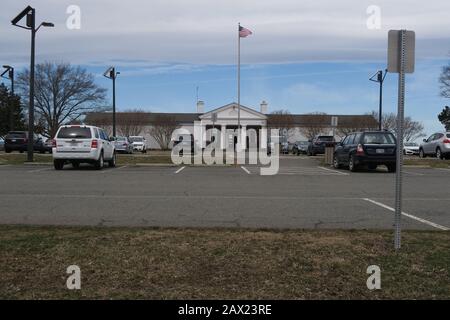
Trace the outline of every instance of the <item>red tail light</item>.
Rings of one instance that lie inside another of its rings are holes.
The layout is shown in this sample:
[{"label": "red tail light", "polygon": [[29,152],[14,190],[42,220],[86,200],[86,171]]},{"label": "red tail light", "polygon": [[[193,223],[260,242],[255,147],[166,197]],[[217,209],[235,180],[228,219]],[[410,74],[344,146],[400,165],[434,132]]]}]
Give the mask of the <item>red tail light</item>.
[{"label": "red tail light", "polygon": [[52,139],[51,141],[52,145],[52,148],[56,148],[57,146],[56,139]]},{"label": "red tail light", "polygon": [[364,155],[364,150],[361,144],[358,144],[356,154],[359,155]]},{"label": "red tail light", "polygon": [[91,144],[91,148],[96,149],[98,146],[98,141],[96,140],[92,140]]},{"label": "red tail light", "polygon": [[445,144],[450,143],[450,139],[444,139],[443,142]]}]

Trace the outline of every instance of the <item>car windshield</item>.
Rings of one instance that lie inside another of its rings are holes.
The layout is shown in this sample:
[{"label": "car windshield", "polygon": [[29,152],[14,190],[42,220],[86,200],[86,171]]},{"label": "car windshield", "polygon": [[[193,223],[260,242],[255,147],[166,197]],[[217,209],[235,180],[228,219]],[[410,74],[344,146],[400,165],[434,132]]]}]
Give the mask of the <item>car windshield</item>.
[{"label": "car windshield", "polygon": [[9,134],[8,132],[7,138],[24,138],[26,137],[26,133],[24,132],[10,132]]},{"label": "car windshield", "polygon": [[301,141],[297,142],[299,145],[306,145],[309,143],[306,141]]},{"label": "car windshield", "polygon": [[408,146],[418,146],[417,143],[411,142],[407,142],[403,145]]},{"label": "car windshield", "polygon": [[131,142],[142,142],[143,140],[143,138],[141,137],[130,137]]},{"label": "car windshield", "polygon": [[365,133],[363,139],[363,143],[366,144],[395,144],[395,140],[394,136],[390,133]]},{"label": "car windshield", "polygon": [[333,141],[333,137],[331,136],[320,136],[319,135],[318,140],[325,141]]},{"label": "car windshield", "polygon": [[87,139],[91,138],[91,132],[90,128],[82,127],[62,127],[59,132],[57,138],[66,139],[72,139],[76,138],[83,139]]},{"label": "car windshield", "polygon": [[116,140],[119,141],[126,141],[126,137],[117,137]]}]

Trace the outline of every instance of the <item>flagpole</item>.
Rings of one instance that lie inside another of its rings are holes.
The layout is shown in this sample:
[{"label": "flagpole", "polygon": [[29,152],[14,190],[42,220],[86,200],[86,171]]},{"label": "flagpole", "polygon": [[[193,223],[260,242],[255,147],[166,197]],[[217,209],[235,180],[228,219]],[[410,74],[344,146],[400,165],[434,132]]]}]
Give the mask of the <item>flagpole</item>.
[{"label": "flagpole", "polygon": [[240,150],[241,144],[241,135],[240,116],[240,23],[238,23],[238,69],[237,78],[238,86],[237,90],[238,98],[238,141],[239,150]]}]

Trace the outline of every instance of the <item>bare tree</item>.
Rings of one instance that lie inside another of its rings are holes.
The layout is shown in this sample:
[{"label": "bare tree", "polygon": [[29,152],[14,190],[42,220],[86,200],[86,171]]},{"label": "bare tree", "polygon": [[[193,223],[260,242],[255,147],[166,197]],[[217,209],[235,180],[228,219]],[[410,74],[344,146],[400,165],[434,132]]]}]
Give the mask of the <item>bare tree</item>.
[{"label": "bare tree", "polygon": [[134,110],[129,110],[121,113],[117,113],[117,129],[119,134],[123,136],[139,136],[148,124],[144,111],[137,109],[132,109]]},{"label": "bare tree", "polygon": [[160,147],[161,149],[165,150],[169,149],[169,144],[170,144],[173,131],[179,127],[174,116],[169,115],[159,114],[160,115],[155,115],[154,119],[150,122],[150,127],[147,132],[153,137]]},{"label": "bare tree", "polygon": [[288,110],[278,110],[272,112],[269,116],[267,123],[268,127],[272,129],[279,129],[279,135],[283,137],[287,140],[292,136],[294,127],[295,127],[293,117]]},{"label": "bare tree", "polygon": [[94,113],[95,116],[92,116],[92,114],[88,114],[85,120],[86,124],[95,126],[101,128],[110,136],[112,135],[112,113],[103,111],[103,112]]},{"label": "bare tree", "polygon": [[[408,116],[404,118],[404,141],[413,141],[421,137],[425,136],[423,124],[421,122],[412,120],[413,119]],[[397,136],[397,115],[394,113],[387,113],[382,115],[382,125],[383,129],[388,130],[392,132]],[[378,113],[374,111],[371,113],[378,119]]]},{"label": "bare tree", "polygon": [[[48,62],[36,65],[35,78],[35,109],[38,116],[45,122],[42,134],[49,137],[53,137],[60,125],[79,119],[85,113],[100,109],[99,105],[104,101],[106,90],[98,86],[94,81],[94,76],[81,67],[75,67],[65,63],[59,63]],[[28,104],[29,81],[29,70],[26,70],[19,74],[16,82],[18,91],[25,103]]]},{"label": "bare tree", "polygon": [[339,124],[336,132],[338,136],[343,137],[353,132],[364,130],[374,130],[378,128],[378,119],[376,114],[373,110],[371,113],[365,114],[365,117],[359,117],[349,120],[345,125]]},{"label": "bare tree", "polygon": [[308,140],[311,140],[316,136],[324,133],[326,129],[325,127],[329,127],[330,126],[326,126],[328,117],[326,113],[318,112],[312,112],[314,113],[310,113],[306,116],[310,118],[308,122],[305,124],[301,126],[300,131]]},{"label": "bare tree", "polygon": [[441,77],[440,75],[439,81],[441,84],[441,96],[445,97],[446,98],[450,98],[450,64],[448,65],[443,67],[442,70]]}]

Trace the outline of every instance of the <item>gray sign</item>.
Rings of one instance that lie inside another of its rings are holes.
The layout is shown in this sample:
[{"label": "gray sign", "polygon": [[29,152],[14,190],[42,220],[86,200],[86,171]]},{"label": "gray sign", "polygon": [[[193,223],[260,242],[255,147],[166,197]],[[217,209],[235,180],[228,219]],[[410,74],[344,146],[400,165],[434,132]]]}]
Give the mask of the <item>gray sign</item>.
[{"label": "gray sign", "polygon": [[[400,34],[402,30],[390,30],[388,33],[388,72],[395,73],[400,73],[401,39]],[[405,33],[403,51],[404,49],[404,73],[413,73],[415,66],[415,31],[404,31]]]}]

